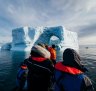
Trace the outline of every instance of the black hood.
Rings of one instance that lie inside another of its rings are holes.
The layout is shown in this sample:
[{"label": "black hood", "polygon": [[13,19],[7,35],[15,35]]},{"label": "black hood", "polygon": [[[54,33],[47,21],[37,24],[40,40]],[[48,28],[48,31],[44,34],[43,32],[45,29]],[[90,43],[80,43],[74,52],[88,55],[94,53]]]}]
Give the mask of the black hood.
[{"label": "black hood", "polygon": [[79,54],[74,50],[69,48],[67,48],[63,53],[63,62],[62,63],[66,66],[74,67],[84,72],[85,72],[84,65],[83,67],[80,61],[81,61]]}]

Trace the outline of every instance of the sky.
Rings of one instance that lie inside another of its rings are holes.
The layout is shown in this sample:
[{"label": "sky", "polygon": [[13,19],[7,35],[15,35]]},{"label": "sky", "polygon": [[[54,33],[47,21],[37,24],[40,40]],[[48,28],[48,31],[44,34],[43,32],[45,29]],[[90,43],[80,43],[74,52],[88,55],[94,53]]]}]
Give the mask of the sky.
[{"label": "sky", "polygon": [[79,44],[82,45],[88,45],[95,44],[96,46],[96,0],[0,0],[0,43],[2,42],[6,42],[11,41],[12,37],[11,38],[12,30],[19,27],[28,26],[34,27],[43,26],[63,26],[67,29],[71,31],[74,31],[78,33],[79,40]]}]

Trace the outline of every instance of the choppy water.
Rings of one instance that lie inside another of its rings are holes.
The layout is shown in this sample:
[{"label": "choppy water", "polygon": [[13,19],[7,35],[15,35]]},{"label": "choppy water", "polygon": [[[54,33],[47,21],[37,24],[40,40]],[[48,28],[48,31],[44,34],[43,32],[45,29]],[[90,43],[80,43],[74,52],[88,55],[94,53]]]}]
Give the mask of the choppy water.
[{"label": "choppy water", "polygon": [[[0,91],[10,91],[15,87],[15,83],[17,71],[21,62],[23,62],[23,60],[29,56],[29,53],[19,52],[4,51],[0,51]],[[89,47],[91,48],[85,49],[87,48],[80,48],[80,55],[82,59],[82,63],[85,64],[86,67],[88,68],[89,72],[87,73],[88,75],[92,80],[94,87],[96,87],[96,50],[95,46],[94,48]],[[59,53],[58,54],[58,60],[62,60],[61,55],[63,54]]]},{"label": "choppy water", "polygon": [[86,68],[90,71],[86,73],[91,79],[94,87],[95,89],[95,91],[96,91],[96,47],[90,47],[88,48],[81,48],[80,53],[81,59],[82,57],[82,63],[86,66],[84,67],[88,67]]}]

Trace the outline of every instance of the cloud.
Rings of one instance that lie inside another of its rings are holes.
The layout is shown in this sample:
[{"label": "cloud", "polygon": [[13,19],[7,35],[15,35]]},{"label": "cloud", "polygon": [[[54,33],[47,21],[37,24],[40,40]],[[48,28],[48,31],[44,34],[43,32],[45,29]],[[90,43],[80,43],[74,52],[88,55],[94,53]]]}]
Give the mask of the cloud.
[{"label": "cloud", "polygon": [[80,37],[80,38],[79,41],[80,39],[79,44],[82,45],[96,45],[96,34],[94,35],[90,35],[86,37]]},{"label": "cloud", "polygon": [[[60,1],[56,0],[6,0],[6,2],[3,1],[5,0],[0,0],[0,19],[0,32],[1,30],[5,30],[9,32],[10,32],[9,35],[11,34],[11,30],[14,28],[28,25],[29,26],[54,26],[63,25],[68,29],[72,31],[76,31],[79,35],[80,39],[82,39],[82,37],[88,37],[89,35],[91,36],[95,33],[96,33],[95,29],[96,29],[95,25],[96,23],[96,1],[94,0],[58,0]],[[6,34],[5,31],[4,33]]]},{"label": "cloud", "polygon": [[96,24],[89,24],[91,25],[83,26],[81,27],[79,31],[80,31],[79,34],[80,38],[81,37],[92,35],[96,35]]}]

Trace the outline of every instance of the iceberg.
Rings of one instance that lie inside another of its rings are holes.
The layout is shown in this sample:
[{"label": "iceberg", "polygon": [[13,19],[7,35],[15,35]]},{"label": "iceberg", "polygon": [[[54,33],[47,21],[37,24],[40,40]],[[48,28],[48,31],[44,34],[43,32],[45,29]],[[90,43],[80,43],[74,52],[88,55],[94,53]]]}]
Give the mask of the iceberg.
[{"label": "iceberg", "polygon": [[72,48],[78,51],[79,49],[78,40],[78,36],[76,32],[69,31],[64,28],[66,27],[61,26],[58,26],[54,27],[35,27],[37,28],[27,27],[17,28],[12,30],[12,42],[10,46],[11,47],[6,47],[10,49],[8,50],[21,51],[30,51],[33,45],[40,43],[46,44],[50,45],[55,44],[58,50],[62,51],[67,48]]},{"label": "iceberg", "polygon": [[7,44],[3,44],[0,49],[3,50],[10,50],[12,46],[11,47],[11,43],[5,43]]}]

